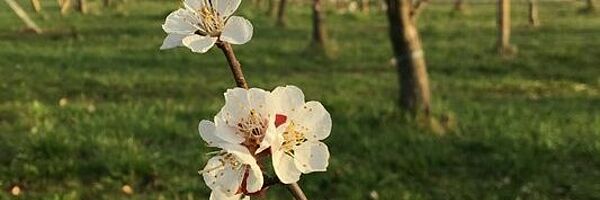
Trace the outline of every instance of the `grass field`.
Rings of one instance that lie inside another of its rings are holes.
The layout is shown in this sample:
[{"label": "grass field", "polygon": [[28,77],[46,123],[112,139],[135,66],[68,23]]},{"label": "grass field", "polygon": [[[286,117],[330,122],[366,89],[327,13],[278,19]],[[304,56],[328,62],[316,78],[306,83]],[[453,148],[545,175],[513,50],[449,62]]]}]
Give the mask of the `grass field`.
[{"label": "grass field", "polygon": [[[300,182],[310,199],[368,199],[371,193],[377,193],[380,199],[600,199],[600,14],[578,14],[579,4],[568,2],[541,2],[540,15],[542,26],[536,29],[527,26],[525,3],[513,6],[513,42],[520,50],[513,59],[501,59],[493,50],[496,33],[494,4],[471,5],[467,14],[452,14],[450,4],[430,4],[419,19],[431,80],[435,115],[450,115],[455,129],[444,136],[438,136],[416,126],[396,109],[397,85],[395,70],[388,62],[392,56],[385,15],[381,12],[369,14],[342,14],[328,12],[328,30],[337,47],[337,58],[331,60],[306,52],[310,31],[310,9],[297,5],[289,11],[289,26],[285,29],[275,27],[272,19],[246,1],[238,14],[248,17],[255,26],[254,39],[246,45],[234,46],[251,86],[269,89],[286,84],[296,85],[304,89],[307,99],[321,101],[333,116],[333,132],[327,140],[332,156],[328,172],[305,175]],[[22,31],[22,24],[6,6],[0,6],[0,143],[0,199],[14,199],[8,192],[16,183],[23,191],[19,199],[207,199],[209,190],[197,172],[209,158],[204,154],[212,150],[205,147],[197,132],[198,120],[212,118],[224,103],[222,93],[234,84],[222,54],[215,49],[204,55],[194,54],[183,48],[165,51],[157,50],[165,35],[160,27],[166,15],[178,6],[174,1],[130,1],[112,10],[93,9],[91,14],[84,16],[74,13],[67,17],[59,17],[55,5],[46,5],[43,16],[34,17],[48,31],[40,36]],[[290,199],[283,187],[274,187],[266,199]],[[129,196],[122,193],[121,186],[132,185],[135,194]]]}]

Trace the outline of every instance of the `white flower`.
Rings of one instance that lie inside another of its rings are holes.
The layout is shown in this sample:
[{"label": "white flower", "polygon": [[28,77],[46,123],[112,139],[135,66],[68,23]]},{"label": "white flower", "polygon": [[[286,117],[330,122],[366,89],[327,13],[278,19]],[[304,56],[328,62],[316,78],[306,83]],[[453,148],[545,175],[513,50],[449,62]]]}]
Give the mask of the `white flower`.
[{"label": "white flower", "polygon": [[272,112],[272,108],[268,104],[269,92],[256,88],[246,89],[240,88],[228,89],[225,95],[225,104],[219,113],[215,116],[214,120],[219,139],[228,143],[241,144],[248,148],[253,153],[258,153],[269,147],[271,143],[273,134],[268,133],[275,133],[275,123],[274,125],[275,116]]},{"label": "white flower", "polygon": [[185,0],[184,3],[185,8],[181,8],[168,15],[162,29],[169,34],[165,39],[160,49],[167,49],[182,46],[186,46],[194,52],[201,53],[207,52],[218,40],[227,42],[233,44],[243,44],[247,42],[251,39],[253,31],[253,27],[247,19],[237,16],[231,16],[241,3],[241,0]]},{"label": "white flower", "polygon": [[210,200],[236,199],[237,200],[243,197],[243,195],[260,191],[264,182],[262,172],[255,159],[250,153],[247,148],[238,144],[234,144],[228,143],[218,137],[220,133],[216,132],[215,124],[209,121],[204,120],[199,123],[199,130],[202,137],[211,146],[217,146],[223,149],[210,159],[202,171],[199,171],[203,176],[205,182],[212,191]]},{"label": "white flower", "polygon": [[217,190],[218,191],[213,191],[211,192],[209,200],[246,200],[250,200],[250,197],[242,194],[238,194],[230,196],[228,196],[224,193],[221,192]]},{"label": "white flower", "polygon": [[269,105],[273,106],[274,111],[276,115],[276,133],[271,146],[271,150],[274,170],[281,182],[287,184],[293,183],[298,181],[302,172],[303,174],[319,171],[325,171],[328,165],[328,161],[330,156],[327,146],[320,141],[328,137],[331,131],[332,123],[330,115],[320,103],[315,101],[304,102],[304,95],[300,89],[294,86],[277,87],[272,91]]}]

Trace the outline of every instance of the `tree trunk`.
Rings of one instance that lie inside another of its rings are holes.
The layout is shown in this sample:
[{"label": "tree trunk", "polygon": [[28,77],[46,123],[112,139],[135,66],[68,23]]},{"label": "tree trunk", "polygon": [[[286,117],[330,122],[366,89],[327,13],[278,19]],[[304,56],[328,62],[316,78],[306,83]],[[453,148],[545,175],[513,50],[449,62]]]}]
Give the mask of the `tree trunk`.
[{"label": "tree trunk", "polygon": [[370,7],[370,0],[360,0],[359,3],[359,8],[361,12],[365,13],[369,13]]},{"label": "tree trunk", "polygon": [[285,14],[285,10],[287,2],[287,0],[280,0],[279,7],[278,6],[277,20],[276,24],[283,27],[286,26]]},{"label": "tree trunk", "polygon": [[313,32],[312,36],[313,42],[312,40],[313,45],[324,48],[325,47],[326,39],[326,31],[324,25],[324,17],[322,12],[321,1],[322,0],[313,0],[313,7],[312,5],[313,13]]},{"label": "tree trunk", "polygon": [[537,0],[530,0],[528,1],[529,11],[529,23],[530,25],[535,27],[539,26],[538,11]]},{"label": "tree trunk", "polygon": [[31,0],[31,3],[33,8],[36,13],[40,13],[42,9],[41,5],[39,0]]},{"label": "tree trunk", "polygon": [[596,10],[595,9],[595,7],[594,0],[587,0],[587,7],[586,9],[590,11]]},{"label": "tree trunk", "polygon": [[267,13],[266,11],[267,16],[272,17],[275,12],[275,8],[277,7],[276,4],[275,0],[268,0],[267,9]]},{"label": "tree trunk", "polygon": [[455,0],[454,5],[454,11],[456,11],[461,12],[465,10],[464,1],[465,0]]},{"label": "tree trunk", "polygon": [[103,3],[104,7],[110,7],[111,3],[111,0],[104,0]]},{"label": "tree trunk", "polygon": [[85,0],[77,0],[77,9],[80,13],[85,14],[87,14],[87,1]]},{"label": "tree trunk", "polygon": [[400,103],[402,107],[416,116],[421,114],[429,119],[430,113],[430,93],[428,77],[420,39],[415,22],[411,13],[413,8],[411,0],[386,0],[388,6],[387,13],[389,24],[390,35],[400,81]]},{"label": "tree trunk", "polygon": [[32,30],[36,33],[38,34],[42,33],[42,31],[36,23],[32,20],[31,19],[18,3],[14,0],[5,0],[5,1],[9,6],[21,20],[25,23],[28,28]]},{"label": "tree trunk", "polygon": [[70,9],[71,5],[72,1],[71,3],[72,0],[59,0],[61,1],[60,5],[61,11],[61,15],[63,15],[63,16],[67,14],[69,9]]},{"label": "tree trunk", "polygon": [[498,36],[497,47],[501,55],[508,55],[512,54],[514,49],[510,43],[511,22],[510,19],[510,0],[498,0]]}]

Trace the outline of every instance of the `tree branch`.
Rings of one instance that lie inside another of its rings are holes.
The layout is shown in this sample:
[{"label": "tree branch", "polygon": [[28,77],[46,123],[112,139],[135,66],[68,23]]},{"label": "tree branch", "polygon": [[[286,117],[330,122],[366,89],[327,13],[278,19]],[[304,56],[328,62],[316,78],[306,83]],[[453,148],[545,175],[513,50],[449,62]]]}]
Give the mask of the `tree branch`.
[{"label": "tree branch", "polygon": [[225,42],[220,41],[215,44],[223,51],[223,52],[226,57],[231,70],[235,81],[237,86],[243,88],[247,89],[249,88],[242,71],[240,62],[237,59],[230,44]]},{"label": "tree branch", "polygon": [[286,186],[289,192],[292,193],[292,194],[296,200],[308,200],[307,198],[300,187],[297,183],[293,183],[291,184],[287,184]]}]

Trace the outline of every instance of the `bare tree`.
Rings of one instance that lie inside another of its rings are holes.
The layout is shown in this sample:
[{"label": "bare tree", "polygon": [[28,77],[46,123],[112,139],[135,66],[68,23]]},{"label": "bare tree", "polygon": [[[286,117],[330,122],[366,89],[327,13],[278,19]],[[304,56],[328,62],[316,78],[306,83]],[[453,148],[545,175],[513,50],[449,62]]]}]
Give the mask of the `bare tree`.
[{"label": "bare tree", "polygon": [[465,10],[464,0],[455,0],[454,3],[454,11],[456,11],[461,12]]},{"label": "bare tree", "polygon": [[42,9],[41,5],[39,0],[31,0],[31,3],[33,8],[36,13],[40,13]]},{"label": "bare tree", "polygon": [[595,10],[595,5],[594,0],[587,0],[586,3],[587,1],[587,5],[586,9],[589,11],[591,11]]},{"label": "bare tree", "polygon": [[60,4],[59,2],[60,7],[61,15],[65,15],[68,14],[69,9],[71,8],[71,2],[72,4],[71,0],[59,0]]},{"label": "bare tree", "polygon": [[516,50],[515,47],[510,44],[511,22],[510,13],[510,0],[498,0],[498,15],[497,13],[498,21],[498,34],[497,47],[500,54],[504,56],[509,56],[515,53]]},{"label": "bare tree", "polygon": [[87,14],[87,1],[85,0],[77,0],[77,11],[78,11],[83,14]]},{"label": "bare tree", "polygon": [[279,26],[286,26],[285,14],[285,10],[287,2],[287,0],[280,0],[278,8],[277,19],[276,24]]},{"label": "bare tree", "polygon": [[430,100],[430,92],[428,76],[423,52],[419,35],[416,24],[416,19],[420,10],[424,5],[425,1],[417,1],[414,5],[412,0],[386,0],[388,9],[387,13],[389,24],[389,32],[396,62],[397,71],[399,75],[400,103],[403,108],[416,116],[419,115],[429,118],[431,109]]},{"label": "bare tree", "polygon": [[276,2],[276,0],[267,0],[267,10],[266,12],[267,16],[273,16],[273,14],[274,14],[277,7]]},{"label": "bare tree", "polygon": [[535,27],[539,26],[538,9],[538,4],[537,0],[528,0],[529,22],[530,25]]},{"label": "bare tree", "polygon": [[359,8],[361,12],[368,13],[370,10],[370,0],[360,0],[359,3]]},{"label": "bare tree", "polygon": [[312,11],[313,9],[313,15],[312,19],[313,23],[312,42],[312,45],[316,46],[318,48],[325,48],[326,46],[326,37],[327,39],[326,32],[324,22],[324,17],[322,11],[322,9],[321,0],[313,0]]},{"label": "bare tree", "polygon": [[9,6],[21,20],[25,23],[28,28],[39,34],[42,33],[42,29],[32,20],[22,8],[15,0],[5,0],[5,1]]}]

